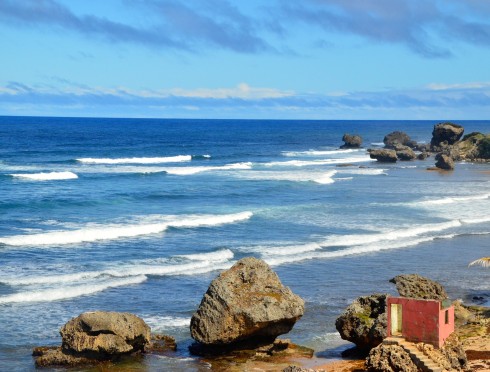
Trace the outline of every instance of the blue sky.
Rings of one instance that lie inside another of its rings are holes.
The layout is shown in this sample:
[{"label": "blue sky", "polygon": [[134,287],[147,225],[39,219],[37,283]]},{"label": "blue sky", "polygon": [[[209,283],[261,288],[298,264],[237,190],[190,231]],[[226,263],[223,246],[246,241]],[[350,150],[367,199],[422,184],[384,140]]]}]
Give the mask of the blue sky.
[{"label": "blue sky", "polygon": [[490,119],[490,0],[147,0],[0,0],[0,115],[42,115],[65,116],[212,118],[344,119]]}]

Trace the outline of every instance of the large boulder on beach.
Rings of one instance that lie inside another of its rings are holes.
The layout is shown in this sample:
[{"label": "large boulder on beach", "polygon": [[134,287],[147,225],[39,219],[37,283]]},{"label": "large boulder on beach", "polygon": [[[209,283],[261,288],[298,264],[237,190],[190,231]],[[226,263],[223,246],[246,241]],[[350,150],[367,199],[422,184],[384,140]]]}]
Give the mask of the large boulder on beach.
[{"label": "large boulder on beach", "polygon": [[372,349],[380,344],[387,335],[387,325],[386,302],[387,294],[374,294],[369,296],[362,296],[358,298],[350,305],[346,309],[336,320],[335,324],[337,329],[340,334],[341,338],[354,343],[359,349],[366,350]]},{"label": "large boulder on beach", "polygon": [[99,359],[110,359],[114,356],[119,355],[142,351],[150,344],[150,327],[140,318],[133,314],[127,313],[96,311],[94,312],[86,312],[77,317],[72,319],[63,326],[60,331],[62,338],[62,348],[71,352],[81,355],[87,355]]},{"label": "large boulder on beach", "polygon": [[415,363],[412,360],[409,353],[401,346],[394,344],[380,344],[380,345],[372,349],[366,359],[366,370],[370,372],[418,372],[419,370]]},{"label": "large boulder on beach", "polygon": [[412,148],[418,144],[410,138],[405,132],[399,131],[395,131],[391,133],[390,133],[384,137],[383,142],[384,143],[386,148],[390,149],[394,149],[398,145],[407,146]]},{"label": "large boulder on beach", "polygon": [[395,150],[387,149],[369,149],[368,152],[370,155],[370,159],[375,159],[380,162],[387,162],[392,163],[397,161],[398,160],[396,151]]},{"label": "large boulder on beach", "polygon": [[436,161],[435,166],[440,169],[445,170],[454,170],[455,165],[454,162],[453,158],[449,155],[443,154],[444,153],[440,153],[436,155],[435,159]]},{"label": "large boulder on beach", "polygon": [[304,301],[287,287],[283,285],[277,275],[264,261],[251,257],[240,260],[228,270],[224,271],[215,279],[211,283],[191,321],[190,328],[192,338],[202,345],[216,347],[243,344],[262,344],[270,343],[279,335],[289,332],[297,321],[304,314]]},{"label": "large boulder on beach", "polygon": [[362,138],[358,135],[351,135],[347,133],[343,135],[342,140],[343,142],[344,140],[344,145],[341,146],[342,149],[349,148],[357,148],[361,147],[362,143]]},{"label": "large boulder on beach", "polygon": [[440,123],[435,125],[432,133],[431,146],[436,149],[441,146],[441,144],[453,145],[463,136],[464,130],[463,126],[448,122]]},{"label": "large boulder on beach", "polygon": [[435,281],[421,276],[417,274],[402,274],[390,279],[390,282],[395,284],[399,295],[403,297],[423,299],[444,300],[448,298],[448,296],[442,285]]}]

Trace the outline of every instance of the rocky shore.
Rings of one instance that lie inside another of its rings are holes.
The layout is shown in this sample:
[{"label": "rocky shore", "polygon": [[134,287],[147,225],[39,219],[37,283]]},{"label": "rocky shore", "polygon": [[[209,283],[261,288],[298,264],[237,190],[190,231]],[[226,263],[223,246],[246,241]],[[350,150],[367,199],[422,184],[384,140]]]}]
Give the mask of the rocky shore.
[{"label": "rocky shore", "polygon": [[[268,371],[420,371],[415,361],[401,346],[387,342],[387,294],[376,294],[358,297],[337,319],[335,325],[341,337],[353,343],[356,347],[345,354],[346,359],[331,362],[314,356],[313,350],[276,337],[289,332],[305,312],[304,301],[281,283],[276,273],[262,260],[250,257],[239,261],[212,281],[191,321],[190,333],[195,342],[189,350],[215,371],[247,371],[251,370]],[[111,370],[120,363],[128,360],[139,361],[146,354],[172,356],[178,346],[172,336],[153,334],[144,320],[132,314],[112,312],[95,311],[84,313],[68,321],[59,331],[63,341],[59,347],[38,347],[33,350],[36,367],[87,367],[91,366]],[[448,371],[476,371],[490,368],[490,309],[479,307],[467,307],[455,301],[456,330],[440,350],[429,344],[419,343],[413,346],[433,363]],[[407,298],[445,300],[448,296],[443,286],[427,278],[413,274],[397,276],[391,279],[400,295]]]}]

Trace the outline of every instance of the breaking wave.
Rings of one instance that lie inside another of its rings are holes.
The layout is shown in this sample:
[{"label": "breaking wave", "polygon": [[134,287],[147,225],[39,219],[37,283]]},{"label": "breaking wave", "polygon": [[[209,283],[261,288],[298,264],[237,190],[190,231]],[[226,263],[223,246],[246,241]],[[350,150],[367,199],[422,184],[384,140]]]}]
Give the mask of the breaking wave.
[{"label": "breaking wave", "polygon": [[66,172],[55,172],[43,173],[45,172],[28,174],[27,173],[17,174],[10,174],[12,177],[38,181],[59,180],[76,179],[78,178],[77,174],[68,171]]},{"label": "breaking wave", "polygon": [[303,182],[313,182],[321,184],[331,184],[335,182],[335,181],[332,177],[338,172],[335,170],[324,172],[301,172],[263,171],[245,172],[235,175],[240,178],[252,180],[280,181]]},{"label": "breaking wave", "polygon": [[355,152],[359,152],[361,150],[355,149],[338,149],[336,150],[326,150],[322,151],[320,150],[298,151],[283,152],[282,154],[287,157],[308,156],[325,156],[343,154]]},{"label": "breaking wave", "polygon": [[85,242],[92,242],[100,240],[110,240],[122,238],[127,238],[164,232],[168,227],[183,228],[190,228],[204,226],[214,226],[242,221],[250,219],[253,215],[252,211],[223,215],[198,215],[176,216],[157,216],[152,218],[152,220],[144,219],[139,223],[127,224],[91,225],[74,230],[54,231],[33,234],[8,236],[0,238],[0,243],[12,246],[20,246],[60,245],[73,244]]},{"label": "breaking wave", "polygon": [[144,157],[122,158],[80,158],[75,160],[80,163],[97,164],[153,164],[166,163],[185,162],[193,160],[191,155],[177,155],[179,156],[161,157]]}]

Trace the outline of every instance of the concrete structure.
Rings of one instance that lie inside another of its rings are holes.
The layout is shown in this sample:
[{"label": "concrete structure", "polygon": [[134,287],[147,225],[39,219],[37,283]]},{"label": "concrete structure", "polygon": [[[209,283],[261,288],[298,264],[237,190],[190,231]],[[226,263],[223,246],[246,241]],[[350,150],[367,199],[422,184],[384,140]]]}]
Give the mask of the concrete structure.
[{"label": "concrete structure", "polygon": [[399,297],[388,297],[387,304],[388,328],[388,337],[397,336],[405,338],[408,342],[422,342],[431,344],[439,348],[443,345],[445,341],[454,330],[454,308],[448,300],[441,301],[437,300],[430,300]]}]

